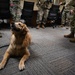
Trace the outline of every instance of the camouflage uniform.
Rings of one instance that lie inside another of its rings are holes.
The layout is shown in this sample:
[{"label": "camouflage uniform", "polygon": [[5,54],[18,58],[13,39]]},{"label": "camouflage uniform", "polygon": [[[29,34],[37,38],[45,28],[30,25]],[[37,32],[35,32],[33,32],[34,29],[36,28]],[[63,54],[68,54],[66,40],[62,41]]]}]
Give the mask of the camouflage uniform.
[{"label": "camouflage uniform", "polygon": [[[70,10],[74,8],[72,6],[69,6],[65,7],[65,8],[62,14],[62,24],[67,24],[71,18],[72,18],[73,14],[70,14]],[[69,15],[69,16],[68,17],[68,15]]]},{"label": "camouflage uniform", "polygon": [[75,34],[75,0],[72,0],[69,4],[71,7],[72,5],[74,9],[72,10],[74,11],[73,16],[71,20],[70,27],[71,25],[71,32],[74,32]]},{"label": "camouflage uniform", "polygon": [[48,15],[49,10],[47,10],[51,8],[51,3],[44,0],[40,0],[37,2],[37,6],[39,10],[38,9],[37,20],[36,21],[37,25],[41,25],[42,23],[43,27],[44,29],[44,26],[46,23]]},{"label": "camouflage uniform", "polygon": [[63,35],[65,36],[63,37],[72,38],[74,39],[70,39],[70,42],[74,42],[75,44],[75,36],[74,38],[75,29],[75,0],[71,0],[69,4],[66,6],[72,6],[74,9],[73,8],[74,13],[73,11],[73,17],[71,19],[70,25],[71,29],[71,33],[67,35]]},{"label": "camouflage uniform", "polygon": [[11,11],[13,21],[19,21],[20,20],[21,12],[20,0],[10,0],[10,13]]},{"label": "camouflage uniform", "polygon": [[[63,1],[60,5],[64,7],[64,11],[62,13],[62,24],[66,24],[70,18],[70,16],[72,16],[69,11],[74,8],[71,6],[67,6],[67,5],[70,1],[67,3],[67,0],[66,0],[64,1]],[[69,15],[69,16],[68,17],[68,15]]]},{"label": "camouflage uniform", "polygon": [[74,32],[75,34],[75,0],[72,0],[67,6],[71,7],[70,8],[70,10],[74,10],[74,14],[73,12],[72,17],[70,17],[70,20],[71,32]]}]

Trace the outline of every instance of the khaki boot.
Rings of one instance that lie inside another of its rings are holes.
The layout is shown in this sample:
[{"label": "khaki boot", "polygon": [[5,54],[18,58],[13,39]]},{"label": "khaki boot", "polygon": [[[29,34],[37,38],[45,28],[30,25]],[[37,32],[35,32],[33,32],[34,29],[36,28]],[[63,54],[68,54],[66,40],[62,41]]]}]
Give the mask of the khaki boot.
[{"label": "khaki boot", "polygon": [[70,39],[70,42],[75,43],[75,38],[71,38],[73,39]]},{"label": "khaki boot", "polygon": [[74,33],[71,33],[67,35],[64,35],[64,37],[69,38],[74,38]]},{"label": "khaki boot", "polygon": [[45,27],[43,24],[42,26],[43,30]]},{"label": "khaki boot", "polygon": [[40,27],[40,25],[37,25],[36,29],[39,29]]}]

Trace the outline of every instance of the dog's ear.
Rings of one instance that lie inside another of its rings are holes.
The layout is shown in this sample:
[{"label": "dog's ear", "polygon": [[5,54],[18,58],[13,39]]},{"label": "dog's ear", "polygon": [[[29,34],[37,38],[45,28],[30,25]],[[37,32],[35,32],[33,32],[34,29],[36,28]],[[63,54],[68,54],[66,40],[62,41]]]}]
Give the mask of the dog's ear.
[{"label": "dog's ear", "polygon": [[27,32],[29,32],[29,30],[26,24],[24,24],[24,30]]},{"label": "dog's ear", "polygon": [[23,22],[17,22],[22,25],[20,26],[22,26],[24,31],[29,32],[29,30],[26,24],[22,23]]}]

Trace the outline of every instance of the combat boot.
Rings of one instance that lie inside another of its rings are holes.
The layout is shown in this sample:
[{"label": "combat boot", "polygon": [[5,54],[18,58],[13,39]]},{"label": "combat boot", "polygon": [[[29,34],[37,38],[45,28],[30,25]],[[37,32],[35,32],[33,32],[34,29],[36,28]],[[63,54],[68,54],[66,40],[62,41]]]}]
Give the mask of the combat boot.
[{"label": "combat boot", "polygon": [[43,30],[45,27],[43,24],[42,26]]},{"label": "combat boot", "polygon": [[36,29],[39,29],[40,27],[40,25],[37,25]]},{"label": "combat boot", "polygon": [[74,38],[74,32],[69,33],[71,34],[65,35],[64,36],[64,37],[69,38]]},{"label": "combat boot", "polygon": [[75,38],[71,38],[73,39],[70,39],[70,42],[75,43]]}]

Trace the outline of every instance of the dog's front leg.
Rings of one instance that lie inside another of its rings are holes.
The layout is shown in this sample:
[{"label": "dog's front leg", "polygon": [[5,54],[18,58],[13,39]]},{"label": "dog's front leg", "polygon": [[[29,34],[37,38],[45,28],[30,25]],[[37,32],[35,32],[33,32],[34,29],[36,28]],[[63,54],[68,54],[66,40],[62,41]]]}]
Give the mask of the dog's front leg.
[{"label": "dog's front leg", "polygon": [[6,51],[3,58],[2,62],[0,64],[0,69],[3,69],[6,64],[7,61],[10,55],[9,55],[8,51]]},{"label": "dog's front leg", "polygon": [[25,67],[24,62],[29,58],[30,54],[29,50],[26,48],[25,54],[24,54],[19,63],[19,70],[21,70],[25,69]]}]

